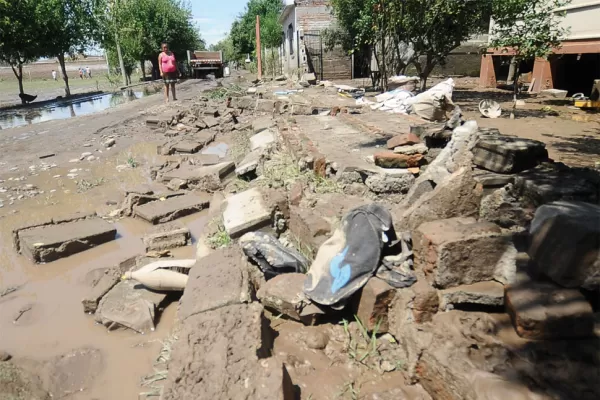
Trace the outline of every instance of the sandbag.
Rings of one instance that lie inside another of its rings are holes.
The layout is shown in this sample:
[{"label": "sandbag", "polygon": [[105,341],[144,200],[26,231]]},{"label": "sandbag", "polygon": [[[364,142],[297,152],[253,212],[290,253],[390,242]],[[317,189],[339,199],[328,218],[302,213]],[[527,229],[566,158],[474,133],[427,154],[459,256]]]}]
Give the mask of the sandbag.
[{"label": "sandbag", "polygon": [[370,204],[353,209],[343,218],[341,226],[334,232],[333,236],[321,246],[304,282],[304,292],[306,296],[316,303],[329,306],[342,307],[351,295],[364,286],[370,277],[374,275],[381,261],[382,250],[390,241],[395,240],[391,214],[384,208],[377,204]]},{"label": "sandbag", "polygon": [[247,257],[257,264],[264,274],[267,279],[283,273],[305,273],[310,262],[300,253],[296,249],[284,247],[281,242],[271,235],[263,232],[253,232],[245,234],[241,237],[239,243]]}]

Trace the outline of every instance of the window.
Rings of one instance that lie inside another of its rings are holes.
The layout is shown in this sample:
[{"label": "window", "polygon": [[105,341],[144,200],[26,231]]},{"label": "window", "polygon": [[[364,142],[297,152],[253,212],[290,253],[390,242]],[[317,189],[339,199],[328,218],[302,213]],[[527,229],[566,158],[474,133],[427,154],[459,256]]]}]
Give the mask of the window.
[{"label": "window", "polygon": [[289,54],[292,55],[294,54],[294,31],[293,24],[291,24],[288,26],[288,30],[289,50]]}]

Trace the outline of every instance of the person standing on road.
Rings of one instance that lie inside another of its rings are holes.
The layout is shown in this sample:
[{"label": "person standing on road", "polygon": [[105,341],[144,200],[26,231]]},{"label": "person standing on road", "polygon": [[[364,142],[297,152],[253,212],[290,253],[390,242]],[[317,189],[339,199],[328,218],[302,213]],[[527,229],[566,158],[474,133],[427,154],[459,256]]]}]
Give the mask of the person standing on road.
[{"label": "person standing on road", "polygon": [[169,86],[171,89],[173,101],[177,101],[176,94],[175,83],[177,82],[178,72],[176,61],[174,54],[168,49],[168,45],[166,42],[162,42],[161,45],[162,52],[158,55],[158,61],[160,73],[165,85],[165,102],[169,103]]},{"label": "person standing on road", "polygon": [[88,78],[91,79],[92,77],[92,75],[90,67],[86,67],[86,73]]},{"label": "person standing on road", "polygon": [[79,69],[79,75],[80,79],[84,79],[83,74],[83,69],[81,66]]},{"label": "person standing on road", "polygon": [[52,77],[54,81],[57,81],[57,72],[54,70],[52,70]]}]

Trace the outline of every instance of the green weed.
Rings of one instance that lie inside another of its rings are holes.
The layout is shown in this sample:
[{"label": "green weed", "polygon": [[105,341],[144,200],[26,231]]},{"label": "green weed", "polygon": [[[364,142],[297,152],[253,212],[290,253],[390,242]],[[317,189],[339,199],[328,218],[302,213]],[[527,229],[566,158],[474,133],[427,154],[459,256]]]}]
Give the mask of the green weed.
[{"label": "green weed", "polygon": [[104,179],[102,178],[101,178],[89,181],[85,179],[80,180],[76,182],[77,190],[80,193],[87,191],[104,183]]},{"label": "green weed", "polygon": [[214,227],[215,231],[213,234],[207,237],[207,243],[212,249],[216,249],[223,248],[228,246],[232,243],[232,239],[226,231],[224,227],[222,219],[216,217],[210,224]]}]

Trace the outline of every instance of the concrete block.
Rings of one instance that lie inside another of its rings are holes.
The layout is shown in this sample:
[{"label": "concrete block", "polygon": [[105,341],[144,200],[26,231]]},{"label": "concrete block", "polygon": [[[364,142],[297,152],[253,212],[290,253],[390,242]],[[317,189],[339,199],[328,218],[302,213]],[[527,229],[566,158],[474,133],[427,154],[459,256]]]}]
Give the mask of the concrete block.
[{"label": "concrete block", "polygon": [[452,218],[422,224],[413,234],[413,249],[415,260],[415,269],[425,273],[429,281],[439,288],[445,289],[461,285],[493,280],[505,282],[513,278],[516,271],[509,271],[510,267],[507,260],[517,252],[508,236],[503,235],[499,227],[489,222],[477,222],[472,218]]},{"label": "concrete block", "polygon": [[559,99],[565,99],[567,96],[568,92],[567,90],[553,89],[548,89],[540,91],[540,95],[554,98]]},{"label": "concrete block", "polygon": [[309,249],[315,254],[319,248],[328,238],[331,232],[331,224],[322,216],[317,213],[314,209],[292,206],[290,210],[289,228],[291,232],[300,242],[302,246]]},{"label": "concrete block", "polygon": [[256,99],[252,97],[245,96],[243,97],[235,97],[231,98],[231,100],[228,105],[229,108],[246,109],[251,109],[251,110],[255,109],[256,103]]},{"label": "concrete block", "polygon": [[227,205],[223,214],[224,224],[226,230],[230,237],[235,238],[242,236],[246,232],[257,230],[270,225],[271,221],[272,211],[268,208],[261,192],[257,188],[253,188],[232,196],[227,199]]},{"label": "concrete block", "polygon": [[274,119],[270,117],[261,117],[263,118],[258,118],[253,120],[252,123],[252,129],[255,134],[259,133],[263,131],[276,126],[276,123]]},{"label": "concrete block", "polygon": [[35,263],[50,262],[83,251],[115,239],[116,235],[116,228],[107,222],[99,218],[90,218],[70,222],[60,223],[40,226],[29,229],[18,230],[18,247],[22,253],[28,255]]},{"label": "concrete block", "polygon": [[134,207],[134,214],[139,217],[153,224],[157,224],[166,222],[201,211],[209,206],[210,196],[207,194],[188,194],[169,198],[163,201],[155,201],[139,206]]},{"label": "concrete block", "polygon": [[292,112],[291,110],[292,115],[315,115],[318,113],[318,109],[309,104],[303,104],[296,103],[292,104]]},{"label": "concrete block", "polygon": [[418,144],[398,146],[393,149],[394,153],[407,155],[422,154],[426,154],[428,151],[428,147],[423,143],[416,143]]},{"label": "concrete block", "polygon": [[538,141],[510,136],[498,135],[481,135],[475,145],[473,152],[473,163],[478,166],[494,172],[503,173],[517,173],[536,166],[548,158],[548,154],[544,144]]},{"label": "concrete block", "polygon": [[589,337],[593,335],[595,321],[592,307],[579,290],[563,288],[551,282],[535,282],[525,276],[513,285],[506,286],[505,299],[507,311],[511,318],[514,327],[519,336],[529,339],[546,340]]},{"label": "concrete block", "polygon": [[101,268],[90,272],[93,272],[95,276],[89,281],[90,287],[89,291],[82,300],[83,309],[84,313],[88,314],[95,313],[101,300],[121,279],[121,271],[116,268]]},{"label": "concrete block", "polygon": [[275,142],[275,134],[269,129],[263,131],[250,137],[250,146],[252,151],[259,149],[265,148],[269,146]]},{"label": "concrete block", "polygon": [[392,193],[407,193],[414,183],[415,179],[413,174],[406,170],[404,174],[398,175],[391,175],[383,173],[381,174],[375,174],[370,176],[365,180],[365,184],[372,192],[377,194]]},{"label": "concrete block", "polygon": [[582,287],[593,290],[600,287],[600,206],[593,204],[581,202],[559,201],[544,205],[538,208],[530,228],[530,246],[528,252],[529,256],[535,261],[534,266],[536,274],[545,275],[561,286],[575,288]]},{"label": "concrete block", "polygon": [[258,99],[256,105],[256,111],[261,112],[269,113],[273,113],[275,108],[275,102],[274,100],[264,99]]},{"label": "concrete block", "polygon": [[[218,119],[213,116],[207,116],[202,119],[207,128],[211,128],[219,125],[220,123]],[[218,114],[218,111],[215,112]]]},{"label": "concrete block", "polygon": [[188,140],[183,140],[179,142],[178,142],[171,146],[171,147],[175,152],[182,153],[187,153],[192,154],[198,152],[203,146],[202,144],[194,141]]},{"label": "concrete block", "polygon": [[285,273],[277,276],[267,281],[260,289],[257,293],[258,300],[267,308],[301,322],[310,320],[309,316],[303,317],[302,311],[306,304],[301,300],[304,298],[303,291],[304,283],[306,275],[298,273]]},{"label": "concrete block", "polygon": [[163,174],[162,179],[164,181],[170,181],[173,179],[179,179],[185,181],[189,187],[204,191],[213,192],[222,189],[222,179],[234,171],[236,165],[230,161],[228,162],[224,162],[214,165],[198,167],[190,166],[182,167]]}]

